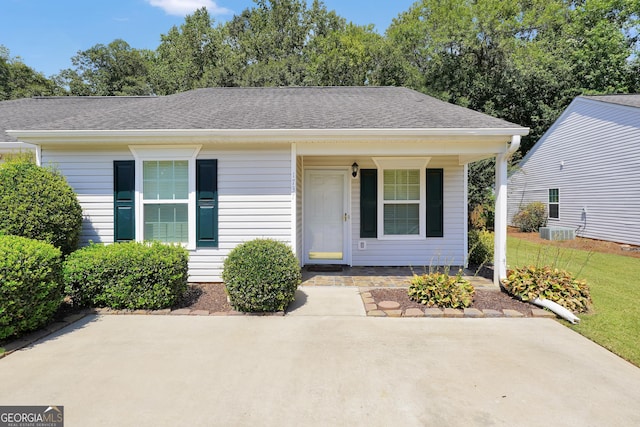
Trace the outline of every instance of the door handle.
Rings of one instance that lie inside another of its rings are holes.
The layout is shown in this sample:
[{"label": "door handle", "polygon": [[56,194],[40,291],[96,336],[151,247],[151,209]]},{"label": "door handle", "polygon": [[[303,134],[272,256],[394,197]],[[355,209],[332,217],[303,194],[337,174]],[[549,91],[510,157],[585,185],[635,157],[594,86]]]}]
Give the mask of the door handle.
[{"label": "door handle", "polygon": [[346,212],[344,215],[344,221],[347,222],[348,220],[348,215]]}]

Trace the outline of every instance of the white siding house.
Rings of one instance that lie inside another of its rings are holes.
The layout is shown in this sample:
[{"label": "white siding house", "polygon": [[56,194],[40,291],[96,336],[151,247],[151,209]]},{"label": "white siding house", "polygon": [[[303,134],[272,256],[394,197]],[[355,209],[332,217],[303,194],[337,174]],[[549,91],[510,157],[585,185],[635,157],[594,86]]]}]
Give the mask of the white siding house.
[{"label": "white siding house", "polygon": [[[340,264],[358,266],[399,266],[466,265],[467,250],[467,163],[489,157],[497,158],[497,196],[496,278],[506,274],[506,161],[528,129],[401,88],[351,87],[321,88],[221,88],[201,89],[164,97],[131,98],[107,101],[101,109],[95,98],[85,100],[92,105],[82,113],[73,111],[63,117],[5,126],[9,137],[36,145],[42,165],[55,164],[76,191],[84,212],[82,244],[152,239],[181,242],[190,252],[190,282],[220,281],[224,257],[239,243],[260,237],[278,239],[289,244],[302,264]],[[20,103],[31,110],[50,108],[46,98]],[[0,119],[9,107],[0,102]],[[83,99],[67,98],[76,107]],[[66,100],[54,99],[58,106]]]},{"label": "white siding house", "polygon": [[508,215],[510,222],[521,207],[533,201],[539,201],[547,204],[548,225],[568,227],[576,230],[578,236],[635,245],[640,245],[640,95],[611,95],[607,96],[586,96],[576,98],[549,130],[521,161],[519,166],[509,179],[508,192]]}]

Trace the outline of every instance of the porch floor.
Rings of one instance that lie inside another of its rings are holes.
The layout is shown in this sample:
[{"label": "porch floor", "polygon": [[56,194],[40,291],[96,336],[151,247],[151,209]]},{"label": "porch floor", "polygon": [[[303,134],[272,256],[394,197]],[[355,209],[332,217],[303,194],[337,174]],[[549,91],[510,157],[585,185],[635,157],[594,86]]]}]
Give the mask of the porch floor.
[{"label": "porch floor", "polygon": [[[341,271],[313,271],[315,266],[305,266],[302,271],[302,286],[350,286],[371,288],[380,287],[409,287],[410,281],[414,274],[422,274],[426,272],[422,268],[402,267],[356,267],[342,266]],[[475,272],[468,270],[463,270],[463,277],[469,281],[475,287],[489,289],[499,289],[491,280],[473,273]],[[450,275],[458,271],[452,269]]]}]

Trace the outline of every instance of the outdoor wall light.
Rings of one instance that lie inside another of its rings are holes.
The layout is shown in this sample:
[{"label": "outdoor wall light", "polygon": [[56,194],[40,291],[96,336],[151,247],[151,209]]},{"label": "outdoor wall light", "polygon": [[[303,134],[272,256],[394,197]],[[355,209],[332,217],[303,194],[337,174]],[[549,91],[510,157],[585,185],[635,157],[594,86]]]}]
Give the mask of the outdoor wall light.
[{"label": "outdoor wall light", "polygon": [[351,167],[352,175],[354,179],[356,177],[358,173],[359,165],[355,162],[354,162]]}]

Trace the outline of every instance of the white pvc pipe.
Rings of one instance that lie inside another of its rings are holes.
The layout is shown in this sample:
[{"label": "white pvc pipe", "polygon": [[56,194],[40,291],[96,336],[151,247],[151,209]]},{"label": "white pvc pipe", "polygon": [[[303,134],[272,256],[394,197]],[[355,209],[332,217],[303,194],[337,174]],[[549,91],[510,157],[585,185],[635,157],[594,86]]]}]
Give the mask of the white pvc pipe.
[{"label": "white pvc pipe", "polygon": [[580,321],[580,319],[574,315],[571,311],[560,305],[550,300],[537,298],[531,301],[532,303],[541,307],[547,308],[559,316],[563,318],[573,324],[578,324]]}]

